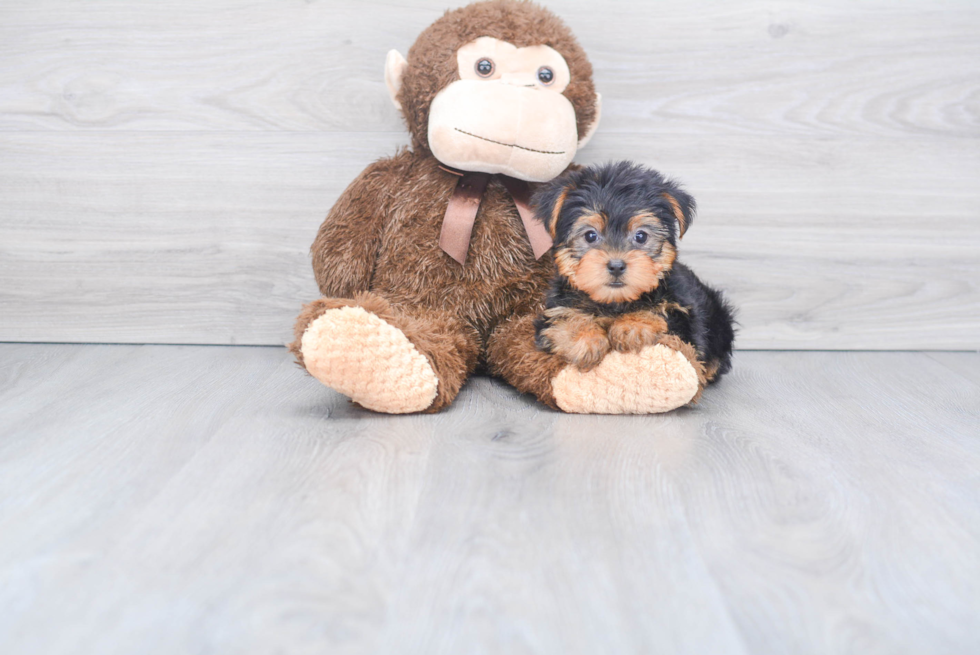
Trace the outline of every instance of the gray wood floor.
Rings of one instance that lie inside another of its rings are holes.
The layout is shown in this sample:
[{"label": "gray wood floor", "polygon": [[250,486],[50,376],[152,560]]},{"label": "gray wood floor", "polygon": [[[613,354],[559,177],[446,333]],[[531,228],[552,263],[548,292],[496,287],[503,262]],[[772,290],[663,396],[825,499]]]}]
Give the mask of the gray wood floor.
[{"label": "gray wood floor", "polygon": [[449,411],[437,416],[388,417],[361,411],[305,377],[278,347],[0,345],[0,652],[5,653],[740,653],[980,653],[980,359],[977,353],[848,353],[740,352],[732,376],[708,391],[700,407],[656,417],[574,417],[544,410],[496,380],[474,379]]}]

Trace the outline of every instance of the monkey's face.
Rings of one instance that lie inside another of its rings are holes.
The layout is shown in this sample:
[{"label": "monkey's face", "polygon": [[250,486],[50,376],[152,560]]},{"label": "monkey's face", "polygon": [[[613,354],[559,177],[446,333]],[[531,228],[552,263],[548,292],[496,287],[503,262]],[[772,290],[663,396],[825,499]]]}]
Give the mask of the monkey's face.
[{"label": "monkey's face", "polygon": [[474,2],[447,12],[419,35],[406,58],[395,50],[389,51],[385,66],[385,82],[392,100],[404,117],[416,153],[431,154],[444,165],[470,172],[502,173],[526,181],[549,181],[562,172],[594,133],[601,117],[601,98],[593,86],[591,65],[578,42],[563,22],[548,9],[524,0],[488,0]]},{"label": "monkey's face", "polygon": [[493,37],[480,37],[458,49],[457,58],[459,79],[442,89],[431,102],[428,124],[428,142],[431,151],[440,162],[462,170],[504,174],[528,181],[548,181],[561,173],[573,159],[579,143],[574,106],[562,93],[570,81],[569,68],[564,58],[550,46],[538,45],[520,48]]}]

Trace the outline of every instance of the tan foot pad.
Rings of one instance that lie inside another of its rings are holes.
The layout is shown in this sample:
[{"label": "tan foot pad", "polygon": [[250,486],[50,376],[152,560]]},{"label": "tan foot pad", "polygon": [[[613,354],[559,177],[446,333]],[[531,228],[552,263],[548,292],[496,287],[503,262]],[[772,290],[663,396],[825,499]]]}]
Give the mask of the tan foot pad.
[{"label": "tan foot pad", "polygon": [[571,413],[617,414],[645,414],[666,412],[689,403],[698,391],[698,377],[694,368],[684,355],[664,345],[658,344],[646,347],[638,353],[626,354],[614,351],[609,353],[596,368],[584,373],[572,366],[566,367],[551,381],[557,405],[564,411]]},{"label": "tan foot pad", "polygon": [[402,332],[375,315],[359,307],[343,307],[329,310],[312,322],[303,334],[301,345],[305,365],[310,374],[325,385],[349,397],[364,407],[375,411],[396,414],[422,411],[431,405],[437,394],[438,379],[430,364]]}]

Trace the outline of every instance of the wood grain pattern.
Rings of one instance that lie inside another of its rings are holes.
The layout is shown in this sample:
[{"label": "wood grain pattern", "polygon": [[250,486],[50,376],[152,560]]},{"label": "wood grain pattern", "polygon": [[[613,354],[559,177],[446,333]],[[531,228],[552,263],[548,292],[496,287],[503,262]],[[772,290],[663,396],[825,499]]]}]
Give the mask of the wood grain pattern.
[{"label": "wood grain pattern", "polygon": [[[316,296],[306,253],[317,226],[336,196],[365,165],[408,141],[379,74],[387,49],[406,50],[417,34],[441,12],[446,3],[226,2],[142,3],[112,0],[92,5],[53,0],[0,7],[0,341],[33,341],[279,344],[288,339],[298,306]],[[727,289],[741,310],[739,347],[775,349],[980,349],[980,188],[980,40],[980,10],[972,3],[792,2],[613,3],[605,21],[593,20],[594,2],[549,2],[570,24],[590,54],[604,99],[604,123],[580,161],[636,158],[683,180],[699,201],[702,213],[682,248],[682,257],[707,279]]]},{"label": "wood grain pattern", "polygon": [[497,381],[475,378],[447,412],[434,416],[383,417],[355,408],[296,370],[283,349],[201,347],[0,345],[0,651],[7,653],[143,652],[438,653],[481,652],[974,653],[980,646],[975,603],[980,594],[980,382],[951,374],[950,365],[976,372],[980,355],[963,353],[738,353],[733,374],[707,391],[700,407],[652,417],[569,416],[547,411]]},{"label": "wood grain pattern", "polygon": [[[41,5],[6,3],[0,10],[0,130],[171,130],[402,131],[401,121],[388,100],[381,75],[385,53],[392,47],[406,53],[417,34],[449,7],[466,3],[443,0],[412,2],[252,2],[246,6],[230,1],[147,3],[115,0],[84,6],[62,0]],[[546,2],[574,29],[595,64],[597,84],[606,101],[602,130],[609,133],[734,134],[812,136],[977,136],[980,13],[972,2],[913,3],[822,1],[818,3],[615,1],[604,4],[604,20],[595,20],[593,1]]]},{"label": "wood grain pattern", "polygon": [[[316,297],[307,251],[324,212],[364,164],[397,148],[394,134],[75,134],[52,136],[0,134],[5,157],[0,162],[0,188],[9,210],[0,221],[0,339],[29,341],[144,342],[278,344],[287,341],[298,306]],[[700,200],[700,216],[681,246],[681,256],[704,278],[726,289],[740,310],[739,348],[959,349],[980,347],[979,232],[974,211],[975,179],[980,179],[980,153],[968,142],[920,142],[909,160],[906,146],[883,139],[864,139],[861,148],[843,151],[834,143],[801,139],[768,143],[737,136],[715,139],[708,147],[693,145],[687,137],[623,137],[599,134],[582,161],[632,157],[676,174]],[[922,223],[927,210],[942,227]]]}]

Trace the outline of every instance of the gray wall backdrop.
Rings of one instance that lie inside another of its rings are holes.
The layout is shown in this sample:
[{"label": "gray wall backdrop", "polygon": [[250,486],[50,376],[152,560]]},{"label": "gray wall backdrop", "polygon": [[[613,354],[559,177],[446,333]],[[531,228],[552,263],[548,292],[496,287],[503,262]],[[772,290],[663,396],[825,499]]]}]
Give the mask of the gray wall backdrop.
[{"label": "gray wall backdrop", "polygon": [[[158,2],[1,1],[0,6],[0,341],[256,344],[283,344],[300,304],[317,297],[307,249],[334,199],[364,166],[407,142],[407,135],[386,94],[381,71],[389,47],[406,52],[417,34],[453,2],[341,2],[177,0]],[[976,349],[980,347],[980,9],[976,2],[607,2],[545,2],[566,19],[589,52],[604,101],[604,123],[579,162],[633,158],[682,179],[700,202],[700,217],[682,244],[681,257],[707,280],[724,287],[740,309],[740,347],[771,349]]]}]

